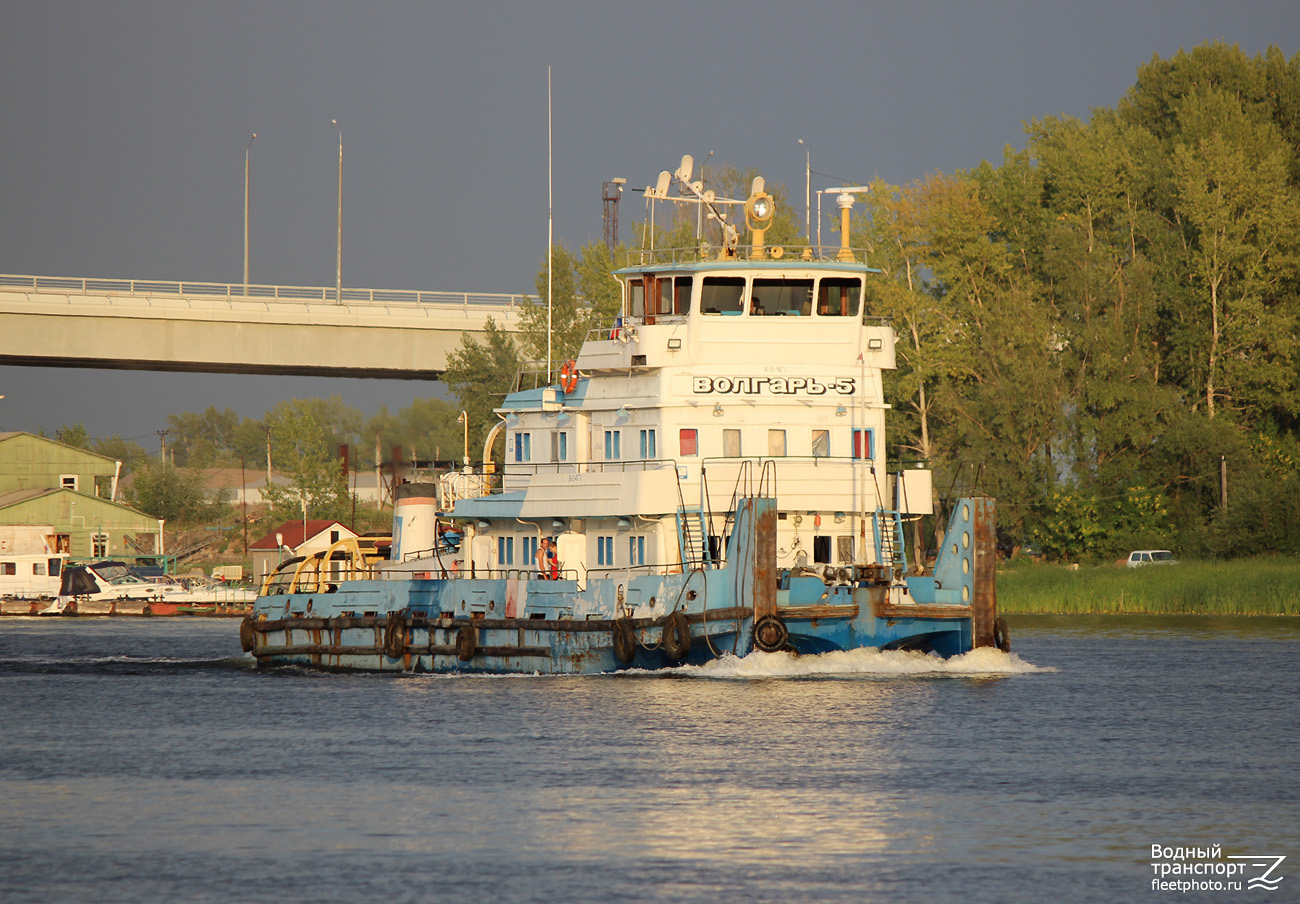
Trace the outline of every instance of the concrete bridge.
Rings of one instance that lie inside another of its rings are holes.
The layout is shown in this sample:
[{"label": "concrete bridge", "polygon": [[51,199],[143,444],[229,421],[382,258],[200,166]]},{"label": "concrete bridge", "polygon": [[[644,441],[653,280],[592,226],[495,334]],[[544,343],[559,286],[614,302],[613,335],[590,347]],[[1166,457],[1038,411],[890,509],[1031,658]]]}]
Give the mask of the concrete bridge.
[{"label": "concrete bridge", "polygon": [[0,364],[197,372],[434,379],[445,369],[448,352],[459,347],[462,333],[482,333],[488,315],[505,330],[516,330],[523,296],[393,290],[345,289],[337,300],[335,287],[324,288],[136,280],[0,275]]}]

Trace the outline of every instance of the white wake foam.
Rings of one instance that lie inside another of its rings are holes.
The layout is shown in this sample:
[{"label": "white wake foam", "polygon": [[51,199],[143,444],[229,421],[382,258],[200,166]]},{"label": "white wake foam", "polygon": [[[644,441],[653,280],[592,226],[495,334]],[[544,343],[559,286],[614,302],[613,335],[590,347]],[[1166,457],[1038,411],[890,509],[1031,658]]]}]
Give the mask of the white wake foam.
[{"label": "white wake foam", "polygon": [[755,651],[743,657],[728,654],[701,666],[688,666],[674,671],[679,676],[724,679],[780,678],[854,676],[890,677],[895,676],[1000,676],[1056,671],[1031,664],[1012,653],[1005,653],[995,648],[981,648],[947,659],[931,654],[902,651],[884,651],[874,648],[863,648],[855,650],[830,652],[814,655],[798,655],[791,653],[766,653]]}]

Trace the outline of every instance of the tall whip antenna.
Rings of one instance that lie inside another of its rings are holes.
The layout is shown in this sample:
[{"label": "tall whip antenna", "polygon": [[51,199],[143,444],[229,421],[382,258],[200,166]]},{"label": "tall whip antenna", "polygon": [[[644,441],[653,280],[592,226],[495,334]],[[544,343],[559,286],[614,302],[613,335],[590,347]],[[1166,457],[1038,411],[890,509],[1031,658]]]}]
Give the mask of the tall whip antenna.
[{"label": "tall whip antenna", "polygon": [[551,68],[548,64],[548,235],[547,280],[548,311],[547,322],[547,381],[550,382],[552,377],[552,321],[553,299],[552,281],[553,261],[553,176],[551,74]]}]

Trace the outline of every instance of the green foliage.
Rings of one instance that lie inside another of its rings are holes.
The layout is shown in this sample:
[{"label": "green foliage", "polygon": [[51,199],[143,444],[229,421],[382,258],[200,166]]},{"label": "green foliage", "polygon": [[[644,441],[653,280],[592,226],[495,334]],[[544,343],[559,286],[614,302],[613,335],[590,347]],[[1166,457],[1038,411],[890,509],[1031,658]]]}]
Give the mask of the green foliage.
[{"label": "green foliage", "polygon": [[62,426],[56,431],[55,440],[70,446],[87,450],[91,450],[93,441],[84,425],[79,422],[74,424]]},{"label": "green foliage", "polygon": [[360,413],[345,405],[338,396],[327,399],[295,400],[279,403],[266,415],[265,424],[270,433],[272,461],[275,468],[291,477],[289,486],[270,484],[263,489],[263,496],[270,506],[270,520],[288,520],[296,517],[345,520],[349,517],[352,503],[338,451],[339,445],[356,441],[360,423]]},{"label": "green foliage", "polygon": [[230,513],[225,499],[214,499],[204,486],[202,475],[196,471],[174,467],[156,460],[149,460],[137,468],[130,486],[125,490],[124,497],[127,504],[154,517],[178,524],[189,525],[221,520]]},{"label": "green foliage", "polygon": [[[941,486],[976,472],[976,487],[999,497],[1000,528],[1013,536],[1036,537],[1050,555],[1087,562],[1123,553],[1128,546],[1169,546],[1207,557],[1292,549],[1297,543],[1300,472],[1292,455],[1300,425],[1300,161],[1300,54],[1288,61],[1275,49],[1251,59],[1233,45],[1209,44],[1141,67],[1135,86],[1114,110],[1096,109],[1087,121],[1053,116],[1029,125],[1029,147],[967,173],[934,174],[902,188],[876,183],[867,201],[868,218],[855,225],[886,277],[871,290],[871,313],[888,316],[898,332],[898,372],[886,377],[895,407],[888,415],[900,456],[919,455],[933,462]],[[1219,460],[1228,462],[1228,504],[1225,508],[1219,483]]]},{"label": "green foliage", "polygon": [[484,342],[480,343],[467,333],[461,335],[461,347],[448,353],[447,368],[441,379],[450,387],[460,407],[468,416],[471,461],[478,461],[488,432],[498,419],[492,410],[499,407],[510,390],[520,365],[520,356],[510,335],[489,317],[486,322]]}]

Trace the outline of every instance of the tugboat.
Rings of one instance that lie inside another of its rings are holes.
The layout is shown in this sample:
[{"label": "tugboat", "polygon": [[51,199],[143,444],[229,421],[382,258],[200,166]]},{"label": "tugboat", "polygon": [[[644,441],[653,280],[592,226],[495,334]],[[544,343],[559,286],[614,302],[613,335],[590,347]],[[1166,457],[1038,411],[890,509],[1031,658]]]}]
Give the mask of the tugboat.
[{"label": "tugboat", "polygon": [[[840,193],[841,243],[837,249],[767,247],[764,238],[775,208],[759,177],[745,202],[719,199],[692,180],[690,157],[646,192],[665,201],[672,185],[721,221],[725,234],[719,246],[638,252],[630,265],[615,272],[624,290],[618,318],[595,326],[576,359],[507,395],[485,445],[483,468],[449,472],[433,484],[403,484],[397,489],[392,537],[347,539],[312,557],[289,560],[269,576],[241,629],[241,646],[262,664],[349,670],[571,674],[670,668],[753,651],[810,654],[869,647],[955,656],[979,647],[1010,648],[996,609],[994,502],[985,496],[956,499],[931,574],[913,573],[904,541],[905,525],[934,513],[931,472],[921,467],[887,467],[882,372],[895,367],[894,331],[865,307],[865,284],[876,273],[848,243],[852,192]],[[728,206],[743,204],[749,244],[726,221]],[[491,461],[492,443],[504,432],[505,460],[498,470]]]}]

